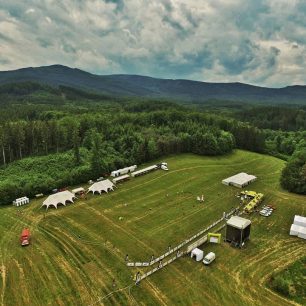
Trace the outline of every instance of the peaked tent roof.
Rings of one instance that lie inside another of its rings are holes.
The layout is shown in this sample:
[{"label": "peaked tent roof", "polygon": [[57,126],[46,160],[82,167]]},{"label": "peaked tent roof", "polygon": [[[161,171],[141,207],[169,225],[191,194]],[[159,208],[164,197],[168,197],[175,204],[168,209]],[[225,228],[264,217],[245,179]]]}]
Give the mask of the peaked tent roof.
[{"label": "peaked tent roof", "polygon": [[88,188],[88,192],[92,191],[91,192],[93,193],[98,192],[100,195],[102,192],[103,191],[107,193],[109,190],[113,191],[115,185],[108,179],[107,179],[99,182],[97,182],[95,183]]},{"label": "peaked tent roof", "polygon": [[247,174],[247,173],[242,172],[227,178],[222,181],[222,183],[229,184],[227,183],[232,183],[242,185],[246,184],[251,181],[256,180],[257,177],[256,176]]},{"label": "peaked tent roof", "polygon": [[73,201],[75,197],[74,194],[69,191],[63,191],[51,195],[44,201],[42,206],[46,206],[47,210],[49,207],[49,206],[53,206],[57,209],[58,204],[62,204],[62,205],[66,206],[66,202],[68,201],[72,203],[75,201]]}]

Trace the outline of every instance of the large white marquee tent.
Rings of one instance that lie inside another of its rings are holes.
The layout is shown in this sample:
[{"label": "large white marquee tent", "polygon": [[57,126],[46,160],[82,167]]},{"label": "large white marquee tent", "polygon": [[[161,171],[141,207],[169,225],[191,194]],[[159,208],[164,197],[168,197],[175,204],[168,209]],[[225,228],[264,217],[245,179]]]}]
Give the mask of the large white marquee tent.
[{"label": "large white marquee tent", "polygon": [[237,187],[242,188],[247,185],[256,180],[257,178],[256,176],[247,174],[247,173],[242,172],[240,173],[230,177],[223,180],[222,179],[222,183],[229,186],[233,186]]},{"label": "large white marquee tent", "polygon": [[75,198],[74,194],[69,191],[63,191],[51,195],[44,201],[42,206],[46,206],[46,210],[47,209],[51,206],[54,206],[57,210],[57,206],[60,204],[66,206],[66,202],[70,202],[73,203]]},{"label": "large white marquee tent", "polygon": [[295,215],[293,224],[291,226],[290,231],[290,235],[300,237],[298,238],[306,239],[306,217],[301,216],[297,215]]},{"label": "large white marquee tent", "polygon": [[109,191],[113,191],[115,186],[110,180],[107,179],[99,182],[97,182],[95,183],[89,187],[88,192],[90,192],[90,191],[94,194],[96,192],[98,192],[100,195],[103,191],[104,192],[108,193]]}]

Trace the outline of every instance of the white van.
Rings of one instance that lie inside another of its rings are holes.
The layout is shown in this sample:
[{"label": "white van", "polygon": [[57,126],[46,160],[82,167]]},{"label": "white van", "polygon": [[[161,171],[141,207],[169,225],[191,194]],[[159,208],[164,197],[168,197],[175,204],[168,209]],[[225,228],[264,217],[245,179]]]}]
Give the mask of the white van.
[{"label": "white van", "polygon": [[216,256],[215,253],[211,252],[207,254],[204,259],[203,262],[205,265],[208,265],[215,260]]},{"label": "white van", "polygon": [[161,167],[162,170],[168,171],[169,170],[168,167],[162,164]]},{"label": "white van", "polygon": [[161,169],[166,171],[170,170],[168,168],[168,164],[166,162],[162,162],[160,165]]}]

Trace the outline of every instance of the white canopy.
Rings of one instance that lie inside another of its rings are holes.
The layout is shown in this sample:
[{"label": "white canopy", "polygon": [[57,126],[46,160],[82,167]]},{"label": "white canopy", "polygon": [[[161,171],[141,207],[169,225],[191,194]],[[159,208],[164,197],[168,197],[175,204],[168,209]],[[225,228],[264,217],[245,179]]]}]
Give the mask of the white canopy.
[{"label": "white canopy", "polygon": [[202,260],[204,256],[204,252],[201,250],[197,248],[196,248],[192,250],[191,253],[191,258],[195,257],[196,261],[200,261]]},{"label": "white canopy", "polygon": [[300,226],[306,227],[306,217],[301,216],[297,215],[295,215],[294,220],[294,224]]},{"label": "white canopy", "polygon": [[229,225],[236,228],[240,229],[244,229],[245,228],[251,224],[251,221],[247,219],[237,216],[233,216],[227,221],[227,225]]},{"label": "white canopy", "polygon": [[109,179],[108,179],[98,182],[95,183],[89,187],[88,192],[92,191],[91,192],[93,193],[98,192],[100,195],[103,191],[107,193],[109,192],[107,191],[113,191],[115,186]]},{"label": "white canopy", "polygon": [[80,188],[73,189],[72,192],[74,194],[80,193],[85,191],[83,187],[78,187]]},{"label": "white canopy", "polygon": [[112,183],[117,183],[121,181],[129,179],[131,177],[127,174],[125,175],[124,175],[117,177],[112,180],[114,182]]},{"label": "white canopy", "polygon": [[62,204],[62,205],[66,206],[66,202],[68,201],[72,203],[75,201],[73,201],[75,197],[74,194],[69,191],[63,191],[51,195],[44,201],[42,206],[46,206],[47,210],[49,207],[49,206],[53,206],[57,209],[58,204]]},{"label": "white canopy", "polygon": [[143,169],[133,172],[131,174],[133,177],[145,174],[151,171],[158,169],[158,166],[157,165],[153,165],[148,167],[147,167]]},{"label": "white canopy", "polygon": [[256,180],[257,179],[256,176],[247,174],[247,173],[242,172],[240,173],[230,177],[223,180],[222,181],[223,184],[227,185],[231,185],[242,188],[243,187]]}]

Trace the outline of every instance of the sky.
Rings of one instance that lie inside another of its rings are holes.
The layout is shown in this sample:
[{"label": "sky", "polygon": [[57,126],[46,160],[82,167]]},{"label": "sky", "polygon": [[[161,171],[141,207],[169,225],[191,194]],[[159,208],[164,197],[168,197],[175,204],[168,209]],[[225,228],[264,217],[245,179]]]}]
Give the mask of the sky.
[{"label": "sky", "polygon": [[10,70],[24,67],[60,64],[78,68],[97,74],[137,74],[163,78],[188,79],[210,82],[242,82],[261,86],[278,87],[296,84],[306,84],[306,0],[156,0],[54,0],[0,0],[0,70]]}]

